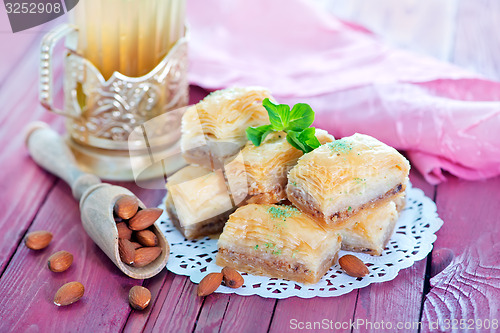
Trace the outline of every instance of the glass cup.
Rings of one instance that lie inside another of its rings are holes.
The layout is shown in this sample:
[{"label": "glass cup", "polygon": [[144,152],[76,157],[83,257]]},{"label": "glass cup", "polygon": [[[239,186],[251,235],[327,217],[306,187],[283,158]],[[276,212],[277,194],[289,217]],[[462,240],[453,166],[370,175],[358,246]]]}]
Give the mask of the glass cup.
[{"label": "glass cup", "polygon": [[[180,133],[181,110],[188,102],[187,60],[187,33],[185,27],[185,0],[81,0],[71,13],[70,24],[59,26],[44,37],[41,48],[40,87],[40,102],[49,110],[65,116],[68,135],[67,141],[82,168],[105,179],[116,180],[132,180],[137,178],[132,165],[146,165],[153,160],[152,153],[159,153],[163,156],[180,156],[178,144]],[[66,55],[63,81],[64,91],[64,106],[61,110],[53,105],[51,57],[53,48],[61,38],[65,38]],[[146,171],[140,177],[149,178],[163,175],[179,168],[184,162],[177,159],[163,163],[163,168],[142,168]],[[134,135],[132,140],[128,139],[131,133],[142,130],[144,136]],[[148,127],[147,134],[143,124],[154,118]]]}]

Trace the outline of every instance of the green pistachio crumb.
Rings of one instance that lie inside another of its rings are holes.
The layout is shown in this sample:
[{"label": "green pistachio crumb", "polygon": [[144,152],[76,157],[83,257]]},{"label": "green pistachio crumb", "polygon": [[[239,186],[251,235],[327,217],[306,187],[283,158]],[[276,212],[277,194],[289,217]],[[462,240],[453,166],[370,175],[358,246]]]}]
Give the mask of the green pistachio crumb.
[{"label": "green pistachio crumb", "polygon": [[349,153],[352,149],[352,147],[350,143],[343,139],[339,139],[329,143],[327,143],[327,146],[333,151],[340,153]]},{"label": "green pistachio crumb", "polygon": [[352,179],[358,184],[366,182],[366,178],[362,178],[356,177]]},{"label": "green pistachio crumb", "polygon": [[298,213],[299,211],[297,208],[289,206],[279,206],[281,207],[275,206],[271,206],[273,207],[269,207],[267,211],[274,219],[279,218],[284,220],[285,222],[287,217],[290,217]]}]

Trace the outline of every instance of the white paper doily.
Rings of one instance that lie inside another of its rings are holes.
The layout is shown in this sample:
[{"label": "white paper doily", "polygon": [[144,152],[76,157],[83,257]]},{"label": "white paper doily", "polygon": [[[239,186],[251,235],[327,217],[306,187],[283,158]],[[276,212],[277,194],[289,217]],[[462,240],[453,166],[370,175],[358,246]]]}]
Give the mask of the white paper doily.
[{"label": "white paper doily", "polygon": [[[294,296],[304,298],[337,296],[348,293],[354,289],[361,288],[375,282],[382,282],[394,279],[400,270],[411,266],[414,262],[425,258],[432,249],[433,243],[436,239],[435,232],[442,226],[443,222],[438,216],[435,203],[424,195],[423,191],[412,187],[410,183],[407,188],[406,207],[401,213],[394,233],[382,256],[372,256],[368,254],[340,251],[339,257],[348,253],[356,256],[369,266],[370,274],[362,278],[356,278],[346,275],[336,263],[317,284],[308,285],[286,280],[244,274],[245,283],[242,287],[235,289],[223,286],[219,287],[216,292],[223,293],[235,293],[241,295],[258,295],[263,297],[281,299]],[[160,218],[159,226],[169,242],[171,251],[167,266],[168,270],[177,274],[189,276],[192,282],[199,283],[206,274],[213,272],[220,272],[222,268],[215,264],[215,258],[217,251],[217,239],[205,238],[191,241],[184,238],[171,222],[165,211]],[[164,201],[159,207],[164,209]]]}]

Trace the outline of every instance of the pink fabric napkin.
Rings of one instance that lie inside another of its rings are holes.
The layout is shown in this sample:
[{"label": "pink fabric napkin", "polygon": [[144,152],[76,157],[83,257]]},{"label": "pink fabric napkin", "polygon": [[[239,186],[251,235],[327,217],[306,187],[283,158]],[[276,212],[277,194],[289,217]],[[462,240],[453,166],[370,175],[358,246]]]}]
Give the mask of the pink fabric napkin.
[{"label": "pink fabric napkin", "polygon": [[443,170],[462,178],[471,180],[500,175],[500,83],[489,81],[476,74],[428,57],[412,54],[386,45],[362,27],[339,20],[305,0],[210,0],[212,1],[188,1],[188,18],[191,30],[190,53],[190,81],[207,89],[217,89],[232,86],[259,85],[269,88],[280,103],[308,102],[316,112],[315,126],[328,130],[337,137],[347,136],[357,132],[369,134],[394,147],[406,151],[414,167],[418,168],[430,183],[436,184],[444,180]]}]

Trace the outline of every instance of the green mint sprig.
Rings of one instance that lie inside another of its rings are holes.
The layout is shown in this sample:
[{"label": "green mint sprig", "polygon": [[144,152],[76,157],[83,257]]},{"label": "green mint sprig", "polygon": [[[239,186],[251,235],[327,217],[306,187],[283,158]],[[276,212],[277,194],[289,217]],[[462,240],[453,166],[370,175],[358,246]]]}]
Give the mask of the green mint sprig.
[{"label": "green mint sprig", "polygon": [[293,106],[291,111],[289,106],[285,104],[275,104],[267,98],[262,103],[269,116],[270,124],[257,127],[250,127],[246,129],[246,133],[249,140],[256,146],[260,146],[268,134],[279,131],[283,131],[287,133],[286,140],[295,148],[307,153],[313,150],[321,145],[315,134],[315,127],[310,127],[314,120],[315,114],[311,107],[307,104],[303,103],[299,103]]}]

